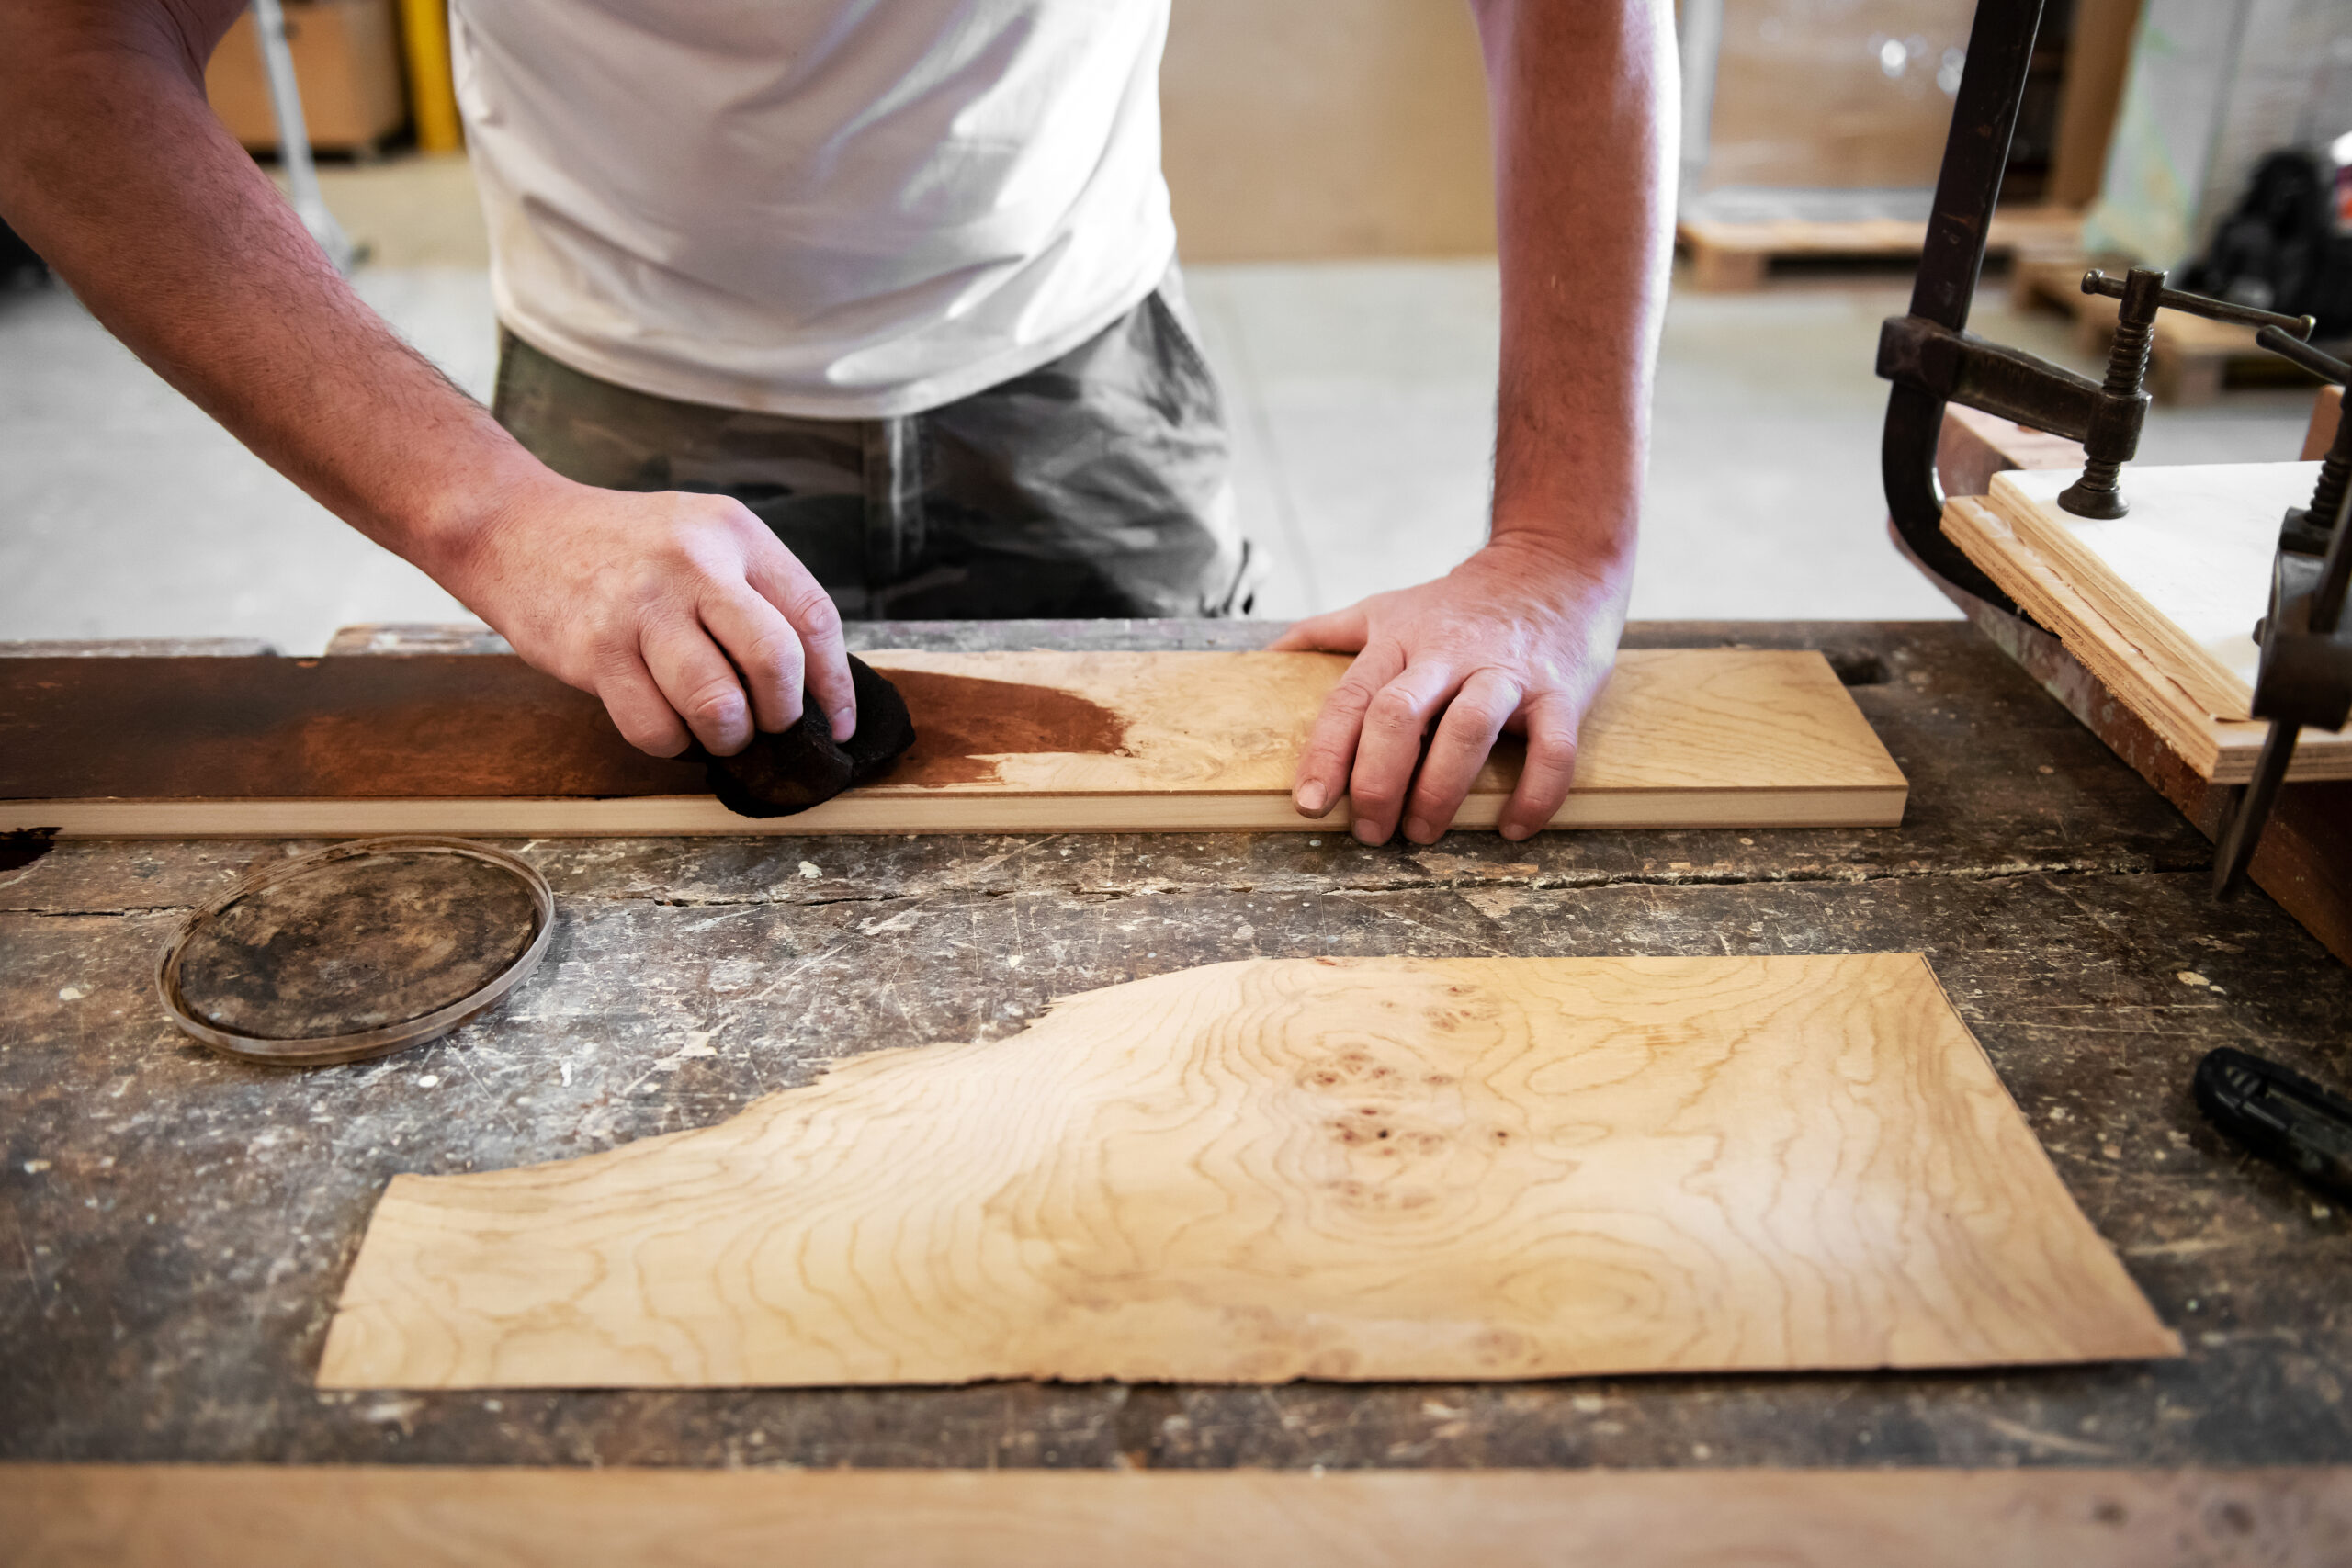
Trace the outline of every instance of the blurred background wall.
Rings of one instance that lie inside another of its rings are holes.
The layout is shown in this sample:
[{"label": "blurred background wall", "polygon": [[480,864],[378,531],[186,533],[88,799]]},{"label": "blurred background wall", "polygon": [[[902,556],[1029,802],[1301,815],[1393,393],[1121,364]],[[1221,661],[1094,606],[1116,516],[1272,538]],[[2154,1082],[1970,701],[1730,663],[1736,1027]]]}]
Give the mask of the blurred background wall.
[{"label": "blurred background wall", "polygon": [[1162,72],[1163,160],[1186,259],[1193,262],[1476,254],[1494,250],[1494,227],[1485,84],[1475,29],[1464,0],[1175,0]]}]

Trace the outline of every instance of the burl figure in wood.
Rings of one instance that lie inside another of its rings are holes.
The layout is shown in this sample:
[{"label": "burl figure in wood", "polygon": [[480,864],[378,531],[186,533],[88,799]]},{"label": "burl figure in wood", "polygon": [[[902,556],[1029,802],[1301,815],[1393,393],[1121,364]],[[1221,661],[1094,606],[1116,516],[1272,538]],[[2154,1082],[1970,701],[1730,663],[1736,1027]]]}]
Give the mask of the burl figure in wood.
[{"label": "burl figure in wood", "polygon": [[322,1385],[418,1387],[941,1383],[1008,1377],[1248,1382],[1326,1379],[1510,1379],[1655,1371],[1952,1366],[2169,1356],[2179,1348],[2080,1212],[1918,955],[1713,959],[1248,960],[1172,974],[1071,997],[1012,1038],[873,1053],[714,1126],[564,1163],[477,1176],[396,1178],[375,1214],[327,1338]]}]

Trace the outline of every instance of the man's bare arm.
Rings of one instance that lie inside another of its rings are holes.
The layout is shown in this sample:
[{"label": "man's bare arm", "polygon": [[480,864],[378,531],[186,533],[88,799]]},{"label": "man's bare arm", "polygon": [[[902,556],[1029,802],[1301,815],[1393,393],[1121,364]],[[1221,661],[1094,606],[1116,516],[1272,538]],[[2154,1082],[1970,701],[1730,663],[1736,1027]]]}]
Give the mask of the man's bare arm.
[{"label": "man's bare arm", "polygon": [[539,667],[603,698],[624,736],[649,751],[674,755],[693,735],[717,753],[739,750],[757,725],[781,730],[799,716],[803,679],[845,737],[855,715],[838,616],[821,587],[745,508],[720,496],[621,494],[571,483],[543,467],[361,302],[331,266],[282,198],[212,114],[203,95],[203,63],[242,7],[238,0],[9,0],[0,6],[0,209],[102,321],[156,371],[334,513],[441,581]]},{"label": "man's bare arm", "polygon": [[1358,653],[1313,728],[1295,791],[1300,811],[1319,818],[1344,794],[1351,795],[1359,839],[1385,842],[1402,820],[1408,839],[1429,843],[1445,830],[1502,730],[1527,736],[1527,769],[1500,821],[1505,837],[1521,840],[1544,827],[1566,797],[1579,724],[1612,662],[1629,587],[1647,443],[1649,391],[1668,276],[1677,81],[1669,20],[1654,0],[1472,0],[1487,62],[1496,155],[1503,341],[1490,542],[1445,578],[1302,622],[1273,646]]}]

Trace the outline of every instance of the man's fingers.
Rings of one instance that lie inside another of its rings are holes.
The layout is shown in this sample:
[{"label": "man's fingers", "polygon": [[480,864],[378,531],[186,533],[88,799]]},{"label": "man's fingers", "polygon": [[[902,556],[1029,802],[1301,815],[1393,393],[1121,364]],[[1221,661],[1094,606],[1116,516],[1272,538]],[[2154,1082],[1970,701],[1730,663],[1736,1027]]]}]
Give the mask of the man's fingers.
[{"label": "man's fingers", "polygon": [[1500,671],[1489,669],[1473,675],[1449,703],[1423,760],[1405,814],[1404,833],[1414,843],[1432,843],[1446,831],[1491,751],[1497,737],[1520,705],[1522,693],[1518,683]]},{"label": "man's fingers", "polygon": [[1521,781],[1502,813],[1498,826],[1503,838],[1516,841],[1529,838],[1547,826],[1567,797],[1576,764],[1577,730],[1582,708],[1567,695],[1557,692],[1544,695],[1529,705],[1526,716],[1527,756]]},{"label": "man's fingers", "polygon": [[1355,759],[1364,715],[1375,694],[1403,670],[1403,652],[1392,644],[1361,652],[1326,700],[1311,729],[1301,758],[1293,796],[1296,809],[1309,818],[1320,818],[1329,810],[1345,789]]},{"label": "man's fingers", "polygon": [[1363,649],[1368,637],[1368,618],[1361,604],[1338,611],[1297,621],[1268,647],[1269,651],[1295,651],[1307,650],[1357,652]]},{"label": "man's fingers", "polygon": [[[805,658],[802,678],[830,720],[835,740],[845,740],[854,732],[856,718],[855,698],[840,615],[829,594],[800,562],[763,527],[746,571],[752,587],[781,613],[797,635]],[[799,693],[795,689],[796,716]]]},{"label": "man's fingers", "polygon": [[1375,693],[1364,711],[1350,785],[1355,838],[1367,844],[1384,843],[1395,830],[1422,753],[1423,741],[1431,718],[1454,693],[1459,681],[1451,665],[1432,659],[1408,666]]},{"label": "man's fingers", "polygon": [[656,757],[673,757],[686,749],[690,735],[634,647],[616,649],[599,671],[594,688],[625,740]]},{"label": "man's fingers", "polygon": [[803,646],[798,633],[766,598],[747,590],[715,592],[699,606],[703,626],[741,676],[759,729],[779,734],[798,721],[803,705]]},{"label": "man's fingers", "polygon": [[748,744],[753,731],[752,713],[735,670],[699,623],[680,620],[659,622],[646,628],[639,642],[645,662],[669,705],[707,750],[718,756],[731,756]]}]

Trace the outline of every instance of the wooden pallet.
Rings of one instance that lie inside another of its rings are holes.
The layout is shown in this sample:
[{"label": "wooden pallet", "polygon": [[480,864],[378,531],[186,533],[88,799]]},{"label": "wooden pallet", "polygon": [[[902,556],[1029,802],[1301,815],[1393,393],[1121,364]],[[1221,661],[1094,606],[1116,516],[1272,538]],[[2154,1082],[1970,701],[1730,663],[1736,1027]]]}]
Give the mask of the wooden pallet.
[{"label": "wooden pallet", "polygon": [[[1923,248],[1925,222],[1888,218],[1843,221],[1780,220],[1761,222],[1725,222],[1694,220],[1678,223],[1678,246],[1690,256],[1690,288],[1702,292],[1752,291],[1761,286],[1774,258],[1915,258]],[[2080,249],[2081,214],[2069,208],[2036,208],[2007,209],[1995,215],[1987,252],[2027,256]]]},{"label": "wooden pallet", "polygon": [[[2310,385],[2310,377],[2256,346],[2254,329],[2166,310],[2157,317],[2148,386],[2159,402],[2193,406],[2216,401],[2227,383]],[[2020,310],[2052,306],[2073,318],[2077,345],[2086,355],[2105,356],[2120,307],[2117,299],[2083,293],[2080,279],[2098,262],[2078,255],[2020,257],[2011,275],[2012,303]]]}]

